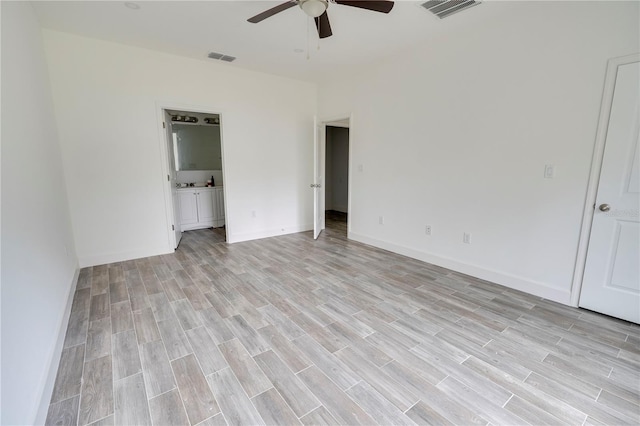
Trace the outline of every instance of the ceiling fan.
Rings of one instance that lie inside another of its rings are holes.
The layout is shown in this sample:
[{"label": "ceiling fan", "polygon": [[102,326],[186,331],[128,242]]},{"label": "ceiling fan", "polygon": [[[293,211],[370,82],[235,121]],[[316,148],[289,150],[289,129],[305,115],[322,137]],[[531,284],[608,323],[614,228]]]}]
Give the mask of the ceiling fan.
[{"label": "ceiling fan", "polygon": [[248,22],[257,23],[276,14],[286,10],[297,5],[309,16],[314,18],[318,32],[320,38],[326,38],[332,35],[332,31],[327,13],[329,2],[383,13],[389,13],[392,9],[394,5],[394,1],[378,0],[291,0],[267,10],[253,17],[248,19]]}]

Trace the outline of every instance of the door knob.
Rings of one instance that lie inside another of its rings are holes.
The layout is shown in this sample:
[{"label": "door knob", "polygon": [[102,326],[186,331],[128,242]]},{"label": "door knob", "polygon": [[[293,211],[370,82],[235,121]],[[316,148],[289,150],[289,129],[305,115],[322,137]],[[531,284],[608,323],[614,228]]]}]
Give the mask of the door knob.
[{"label": "door knob", "polygon": [[610,205],[608,204],[602,204],[599,206],[599,210],[603,212],[607,212],[610,211]]}]

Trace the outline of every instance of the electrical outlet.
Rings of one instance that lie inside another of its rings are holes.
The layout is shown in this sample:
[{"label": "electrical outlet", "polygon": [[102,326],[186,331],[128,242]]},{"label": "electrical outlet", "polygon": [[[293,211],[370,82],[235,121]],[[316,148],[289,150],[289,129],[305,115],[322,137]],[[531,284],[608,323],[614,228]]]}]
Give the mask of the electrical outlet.
[{"label": "electrical outlet", "polygon": [[379,216],[379,223],[380,225],[384,225],[384,216]]},{"label": "electrical outlet", "polygon": [[363,165],[361,164],[360,163],[357,167],[358,172],[363,172]]},{"label": "electrical outlet", "polygon": [[466,232],[464,232],[463,235],[463,243],[468,244],[472,243],[471,242],[471,234]]},{"label": "electrical outlet", "polygon": [[431,225],[426,225],[425,228],[425,234],[430,236],[432,232]]},{"label": "electrical outlet", "polygon": [[252,212],[252,218],[256,218],[256,212],[254,209]]},{"label": "electrical outlet", "polygon": [[547,164],[546,166],[545,164],[544,174],[544,178],[549,179],[550,179],[554,178],[555,174],[555,169],[553,164]]}]

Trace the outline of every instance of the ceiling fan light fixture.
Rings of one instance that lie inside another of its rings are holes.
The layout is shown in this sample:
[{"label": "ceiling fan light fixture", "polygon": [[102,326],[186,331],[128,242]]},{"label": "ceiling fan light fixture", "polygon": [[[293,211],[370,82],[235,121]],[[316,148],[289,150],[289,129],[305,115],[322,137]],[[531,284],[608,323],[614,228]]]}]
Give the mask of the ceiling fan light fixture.
[{"label": "ceiling fan light fixture", "polygon": [[328,2],[325,0],[301,0],[300,5],[301,9],[309,16],[313,18],[321,16],[326,10],[328,6]]}]

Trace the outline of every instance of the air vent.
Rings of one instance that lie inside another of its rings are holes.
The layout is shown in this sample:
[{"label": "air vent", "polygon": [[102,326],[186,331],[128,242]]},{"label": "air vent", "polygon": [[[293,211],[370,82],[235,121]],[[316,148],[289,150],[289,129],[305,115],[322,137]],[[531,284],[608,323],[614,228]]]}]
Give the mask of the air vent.
[{"label": "air vent", "polygon": [[228,62],[232,62],[237,58],[235,57],[215,52],[210,52],[207,56],[212,59],[220,60]]},{"label": "air vent", "polygon": [[456,13],[482,3],[480,1],[468,0],[430,0],[420,5],[424,8],[442,19]]}]

